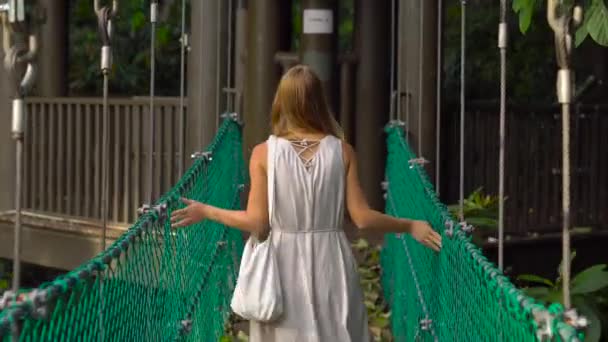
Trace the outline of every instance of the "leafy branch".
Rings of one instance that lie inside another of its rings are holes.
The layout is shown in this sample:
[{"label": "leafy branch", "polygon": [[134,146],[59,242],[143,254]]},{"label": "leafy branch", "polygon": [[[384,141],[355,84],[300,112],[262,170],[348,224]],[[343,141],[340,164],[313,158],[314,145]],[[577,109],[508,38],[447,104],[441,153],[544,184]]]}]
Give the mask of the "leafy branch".
[{"label": "leafy branch", "polygon": [[[608,319],[608,267],[604,264],[599,264],[590,267],[580,272],[573,277],[571,283],[571,292],[572,302],[577,309],[588,319],[590,324],[585,333],[586,341],[600,341],[602,334],[606,334]],[[537,275],[529,274],[520,275],[517,279],[532,286],[523,289],[527,294],[545,303],[557,302],[562,303],[563,298],[562,285],[563,280],[561,275],[562,265],[561,262],[558,271],[558,276],[556,280],[551,280]],[[574,258],[577,253],[573,253],[570,262],[570,264]]]},{"label": "leafy branch", "polygon": [[[578,46],[589,36],[598,44],[604,46],[608,46],[608,9],[603,0],[586,0],[584,3],[584,20],[582,24],[577,30],[575,37],[575,45]],[[544,5],[544,0],[513,0],[512,8],[518,15],[520,32],[526,33],[531,25],[535,11]],[[564,0],[564,6],[573,6],[574,0]]]}]

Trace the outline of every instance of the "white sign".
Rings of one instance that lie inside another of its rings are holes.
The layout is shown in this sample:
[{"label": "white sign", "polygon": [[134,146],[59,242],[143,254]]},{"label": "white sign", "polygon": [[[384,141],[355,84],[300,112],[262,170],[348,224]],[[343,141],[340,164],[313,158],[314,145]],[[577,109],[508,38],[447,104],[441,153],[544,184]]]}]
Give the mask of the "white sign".
[{"label": "white sign", "polygon": [[333,14],[332,10],[324,9],[305,9],[303,12],[303,34],[331,34],[333,31]]}]

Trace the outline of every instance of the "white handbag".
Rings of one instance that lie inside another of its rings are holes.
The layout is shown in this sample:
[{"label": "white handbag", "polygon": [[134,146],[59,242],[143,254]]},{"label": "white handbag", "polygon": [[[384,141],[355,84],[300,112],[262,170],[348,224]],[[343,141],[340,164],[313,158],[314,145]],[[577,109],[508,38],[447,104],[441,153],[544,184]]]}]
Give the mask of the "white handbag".
[{"label": "white handbag", "polygon": [[274,257],[271,238],[271,233],[265,241],[259,242],[254,236],[250,237],[246,244],[241,263],[237,282],[231,303],[231,307],[234,313],[248,320],[264,322],[269,322],[279,318],[283,310],[283,302],[277,265]]},{"label": "white handbag", "polygon": [[[234,313],[245,319],[262,322],[270,322],[279,318],[283,312],[283,301],[279,273],[272,245],[272,230],[264,241],[259,241],[253,234],[246,243],[241,261],[239,272],[231,303],[231,307]],[[272,220],[272,214],[274,203],[274,159],[272,165],[269,165],[269,176],[272,180],[269,184],[269,220]],[[274,153],[273,148],[269,148],[268,153]]]}]

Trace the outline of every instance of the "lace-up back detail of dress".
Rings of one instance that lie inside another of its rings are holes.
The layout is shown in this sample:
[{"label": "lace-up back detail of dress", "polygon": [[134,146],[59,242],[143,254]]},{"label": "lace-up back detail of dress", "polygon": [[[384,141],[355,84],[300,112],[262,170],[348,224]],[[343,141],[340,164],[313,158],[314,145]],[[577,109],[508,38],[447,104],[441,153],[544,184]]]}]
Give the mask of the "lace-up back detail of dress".
[{"label": "lace-up back detail of dress", "polygon": [[311,171],[310,170],[312,166],[320,144],[321,140],[310,140],[305,138],[303,139],[287,139],[297,154],[300,160],[307,171]]}]

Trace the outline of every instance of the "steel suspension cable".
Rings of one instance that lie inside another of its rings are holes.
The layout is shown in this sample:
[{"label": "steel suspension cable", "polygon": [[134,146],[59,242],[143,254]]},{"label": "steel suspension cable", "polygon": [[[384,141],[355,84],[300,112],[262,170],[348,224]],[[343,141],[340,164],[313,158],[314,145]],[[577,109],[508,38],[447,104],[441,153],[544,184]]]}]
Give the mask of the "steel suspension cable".
[{"label": "steel suspension cable", "polygon": [[391,0],[391,6],[392,10],[391,17],[391,43],[390,54],[391,58],[390,63],[390,80],[389,113],[389,120],[395,120],[396,118],[394,98],[395,96],[394,91],[395,93],[395,37],[396,7],[396,0]]},{"label": "steel suspension cable", "polygon": [[180,158],[178,168],[178,175],[182,177],[185,159],[184,153],[185,147],[184,131],[185,129],[185,113],[184,109],[185,93],[185,61],[187,41],[185,30],[186,22],[186,0],[181,0],[181,20],[180,51],[180,96],[179,103],[180,101],[179,118],[179,154]]},{"label": "steel suspension cable", "polygon": [[233,0],[228,0],[228,6],[227,29],[228,38],[227,41],[227,54],[226,77],[226,105],[228,112],[236,111],[234,107],[234,101],[235,93],[233,92],[231,79],[232,75],[232,62],[233,58],[232,53],[232,27],[233,19],[232,21]]},{"label": "steel suspension cable", "polygon": [[500,54],[500,107],[499,140],[499,187],[498,234],[498,262],[500,270],[504,270],[504,210],[505,158],[505,132],[506,110],[506,51],[508,42],[507,19],[507,0],[500,0],[500,20],[498,34],[498,46]]},{"label": "steel suspension cable", "polygon": [[464,156],[465,112],[465,83],[466,49],[466,0],[461,0],[461,49],[460,82],[461,89],[460,90],[460,165],[459,188],[459,219],[464,222]]},{"label": "steel suspension cable", "polygon": [[[98,22],[98,29],[102,43],[101,54],[101,61],[100,65],[103,77],[102,128],[102,141],[101,162],[102,166],[101,185],[100,213],[102,222],[102,231],[100,245],[101,252],[106,249],[107,227],[109,200],[109,121],[108,99],[109,76],[112,66],[112,61],[111,38],[112,38],[111,23],[112,18],[116,15],[118,8],[118,1],[114,0],[111,7],[101,7],[98,0],[94,0],[94,8]],[[98,293],[99,297],[98,321],[100,333],[100,340],[105,340],[104,317],[106,301],[104,295],[104,274],[100,273]]]},{"label": "steel suspension cable", "polygon": [[222,12],[222,6],[223,0],[218,0],[217,3],[217,28],[216,26],[217,34],[216,59],[216,109],[215,113],[216,121],[216,132],[219,126],[220,108],[220,97],[222,89],[221,86],[221,71],[220,73],[221,65],[220,61],[221,55],[221,28],[222,22],[221,18]]},{"label": "steel suspension cable", "polygon": [[419,2],[420,6],[420,14],[419,37],[419,50],[418,73],[418,107],[418,126],[417,130],[418,150],[418,158],[422,158],[423,145],[422,130],[422,119],[424,87],[423,84],[424,50],[424,6],[425,0],[422,0]]},{"label": "steel suspension cable", "polygon": [[[405,24],[401,14],[402,12],[401,6],[395,3],[393,7],[393,12],[395,16],[395,23],[393,31],[395,32],[395,38],[396,52],[395,56],[396,72],[395,80],[396,84],[395,86],[396,90],[395,97],[395,118],[398,120],[403,121],[402,108],[402,85],[401,64],[402,48],[402,44],[400,44],[400,37],[401,27]],[[407,134],[407,126],[405,131]]]},{"label": "steel suspension cable", "polygon": [[410,125],[410,107],[411,97],[410,74],[406,63],[406,69],[405,92],[404,97],[405,95],[405,123],[406,121],[405,138],[406,140],[409,144],[409,132],[411,128]]},{"label": "steel suspension cable", "polygon": [[155,141],[154,137],[155,133],[155,105],[154,101],[155,95],[155,73],[156,63],[155,59],[156,35],[156,29],[158,9],[158,4],[157,0],[151,0],[150,7],[150,26],[151,30],[150,45],[150,86],[149,109],[149,128],[148,165],[147,176],[148,184],[146,200],[148,204],[152,204],[153,197],[154,157],[153,158],[154,150],[154,145]]},{"label": "steel suspension cable", "polygon": [[442,43],[443,33],[442,35],[443,27],[443,0],[438,0],[437,25],[437,57],[436,80],[436,149],[435,178],[435,188],[438,197],[440,194],[440,186],[441,152],[441,111],[442,97],[441,99],[442,91]]}]

